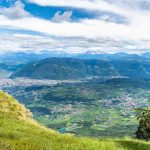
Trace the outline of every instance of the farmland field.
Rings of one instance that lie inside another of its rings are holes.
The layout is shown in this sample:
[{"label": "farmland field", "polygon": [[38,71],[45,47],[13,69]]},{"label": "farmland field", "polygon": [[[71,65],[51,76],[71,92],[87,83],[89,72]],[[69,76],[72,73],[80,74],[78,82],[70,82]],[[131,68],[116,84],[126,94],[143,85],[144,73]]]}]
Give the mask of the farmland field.
[{"label": "farmland field", "polygon": [[106,81],[97,78],[95,79],[85,81],[87,82],[67,83],[60,83],[55,85],[49,86],[31,86],[25,87],[23,86],[9,87],[2,89],[13,95],[23,103],[25,104],[25,106],[31,110],[33,114],[35,119],[39,121],[40,123],[61,133],[72,133],[78,136],[86,136],[97,137],[101,136],[108,137],[114,136],[118,137],[129,136],[133,136],[137,128],[137,124],[135,108],[144,107],[150,106],[149,105],[150,83],[150,79],[145,79],[119,78],[115,78],[106,80]]}]

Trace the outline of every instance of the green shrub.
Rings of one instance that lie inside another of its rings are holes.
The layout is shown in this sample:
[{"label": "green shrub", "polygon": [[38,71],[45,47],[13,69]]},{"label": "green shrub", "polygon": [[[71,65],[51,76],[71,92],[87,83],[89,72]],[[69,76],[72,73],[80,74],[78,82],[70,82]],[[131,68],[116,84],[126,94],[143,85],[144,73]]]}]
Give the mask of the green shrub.
[{"label": "green shrub", "polygon": [[138,109],[139,114],[138,118],[139,122],[139,126],[137,132],[136,133],[136,137],[139,139],[150,140],[150,109],[148,108],[146,109]]}]

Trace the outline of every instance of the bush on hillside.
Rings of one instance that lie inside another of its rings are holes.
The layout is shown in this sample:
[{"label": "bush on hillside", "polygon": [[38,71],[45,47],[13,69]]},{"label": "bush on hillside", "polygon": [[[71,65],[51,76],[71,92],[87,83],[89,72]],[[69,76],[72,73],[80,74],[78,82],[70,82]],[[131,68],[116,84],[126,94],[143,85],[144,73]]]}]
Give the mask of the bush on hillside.
[{"label": "bush on hillside", "polygon": [[139,139],[143,139],[148,141],[149,139],[150,141],[150,109],[137,109],[137,110],[139,114],[138,118],[139,122],[139,125],[138,129],[136,133],[136,137]]}]

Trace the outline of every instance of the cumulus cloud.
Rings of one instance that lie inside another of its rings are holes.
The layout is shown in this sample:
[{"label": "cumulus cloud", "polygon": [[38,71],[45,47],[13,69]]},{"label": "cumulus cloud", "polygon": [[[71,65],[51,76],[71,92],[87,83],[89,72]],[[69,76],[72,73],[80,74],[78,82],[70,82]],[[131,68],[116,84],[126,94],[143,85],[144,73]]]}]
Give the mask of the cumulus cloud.
[{"label": "cumulus cloud", "polygon": [[62,13],[59,11],[57,11],[54,16],[51,20],[54,22],[59,22],[57,23],[65,21],[71,21],[71,19],[73,12],[71,11],[66,11],[63,13]]},{"label": "cumulus cloud", "polygon": [[52,6],[69,7],[73,7],[87,9],[92,10],[96,10],[107,11],[125,15],[127,12],[123,10],[125,9],[120,9],[120,8],[116,6],[116,4],[111,3],[111,4],[107,2],[105,1],[107,0],[28,0],[28,2],[37,4],[43,6]]},{"label": "cumulus cloud", "polygon": [[[46,36],[38,37],[34,35],[27,37],[29,38],[23,37],[12,36],[12,38],[7,38],[8,35],[3,35],[0,40],[1,44],[0,45],[0,49],[10,49],[12,44],[14,49],[35,49],[39,50],[46,49],[51,49],[67,51],[76,52],[84,52],[87,50],[95,50],[107,52],[121,51],[125,50],[129,52],[145,51],[145,49],[150,49],[150,10],[141,8],[141,3],[145,0],[133,0],[131,3],[131,0],[92,0],[58,0],[60,1],[52,0],[27,0],[30,2],[35,3],[39,5],[46,6],[67,6],[86,9],[86,11],[96,10],[108,12],[107,15],[103,15],[99,14],[98,18],[92,19],[81,19],[77,22],[71,21],[72,16],[74,12],[68,11],[63,13],[57,12],[51,20],[46,20],[39,18],[34,17],[30,15],[26,11],[27,15],[20,15],[23,17],[13,17],[15,13],[14,14],[12,10],[9,15],[5,15],[8,13],[1,13],[0,18],[0,27],[11,28],[16,28],[22,30],[27,30],[44,33]],[[2,10],[7,9],[21,8],[24,13],[24,6],[21,2],[17,2],[15,5],[9,8],[1,8]],[[116,16],[111,15],[109,14],[116,14]],[[122,18],[126,19],[125,23]],[[16,39],[14,42],[13,38]],[[122,23],[118,22],[122,21]],[[5,36],[5,40],[3,39]],[[20,18],[22,19],[15,19]],[[51,38],[47,37],[50,36]],[[19,13],[16,14],[19,15]]]},{"label": "cumulus cloud", "polygon": [[12,7],[6,8],[5,7],[1,8],[0,9],[0,14],[7,17],[8,18],[13,20],[16,19],[20,19],[25,17],[29,17],[31,15],[26,11],[24,9],[24,4],[22,2],[18,1],[16,1],[14,5]]},{"label": "cumulus cloud", "polygon": [[[58,0],[60,1],[52,0],[29,0],[27,1],[33,3],[43,6],[66,6],[75,7],[91,9],[99,9],[108,10],[109,6],[111,11],[112,10],[114,11],[116,8],[116,11],[119,10],[115,5],[123,7],[129,7],[133,9],[133,8],[137,8],[141,6],[148,6],[150,2],[148,1],[150,0]],[[110,6],[111,4],[111,8]]]},{"label": "cumulus cloud", "polygon": [[0,35],[0,50],[4,52],[7,52],[8,50],[19,51],[17,50],[23,51],[27,51],[34,50],[39,51],[43,50],[56,51],[60,51],[72,53],[79,53],[89,51],[93,51],[97,53],[108,53],[122,52],[137,53],[144,52],[148,51],[148,48],[150,48],[150,41],[131,41],[116,39],[102,37],[96,38],[75,37],[52,37],[48,35],[43,35],[27,34],[15,33],[14,30],[8,33],[4,32],[4,33]]}]

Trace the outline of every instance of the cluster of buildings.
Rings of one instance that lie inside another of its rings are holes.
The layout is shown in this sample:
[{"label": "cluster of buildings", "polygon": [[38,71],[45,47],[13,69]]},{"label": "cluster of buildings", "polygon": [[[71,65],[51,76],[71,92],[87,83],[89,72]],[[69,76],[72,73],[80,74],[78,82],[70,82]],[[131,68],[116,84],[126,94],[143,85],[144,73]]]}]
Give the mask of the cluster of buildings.
[{"label": "cluster of buildings", "polygon": [[76,81],[72,80],[40,80],[32,79],[22,78],[19,78],[15,79],[1,79],[0,82],[0,88],[7,87],[18,87],[16,86],[23,87],[38,86],[52,86],[57,84],[66,83],[72,83]]}]

